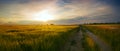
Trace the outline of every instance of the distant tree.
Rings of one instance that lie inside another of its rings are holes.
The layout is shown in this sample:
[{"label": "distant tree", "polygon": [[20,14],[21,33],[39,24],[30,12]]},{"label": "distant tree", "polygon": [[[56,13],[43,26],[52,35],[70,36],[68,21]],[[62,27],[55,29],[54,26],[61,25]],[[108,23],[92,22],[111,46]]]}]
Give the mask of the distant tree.
[{"label": "distant tree", "polygon": [[51,24],[49,25],[53,25],[55,24]]}]

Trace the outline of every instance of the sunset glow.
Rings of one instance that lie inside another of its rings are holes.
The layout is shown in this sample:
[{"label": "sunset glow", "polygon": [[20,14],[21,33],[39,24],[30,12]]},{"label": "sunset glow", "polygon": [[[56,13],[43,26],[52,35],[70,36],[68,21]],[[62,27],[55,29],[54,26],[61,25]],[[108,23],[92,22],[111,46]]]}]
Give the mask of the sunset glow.
[{"label": "sunset glow", "polygon": [[37,13],[33,14],[33,20],[37,21],[41,21],[45,22],[48,21],[56,19],[54,17],[54,15],[53,15],[47,10],[43,10]]},{"label": "sunset glow", "polygon": [[120,5],[119,1],[109,0],[1,0],[0,3],[0,24],[12,24],[10,23],[15,24],[41,24],[45,22],[49,22],[50,24],[50,22],[56,24],[76,24],[93,23],[98,23],[115,22],[120,22],[120,15],[118,11],[120,9],[119,5]]},{"label": "sunset glow", "polygon": [[120,51],[120,8],[120,0],[0,0],[0,51]]}]

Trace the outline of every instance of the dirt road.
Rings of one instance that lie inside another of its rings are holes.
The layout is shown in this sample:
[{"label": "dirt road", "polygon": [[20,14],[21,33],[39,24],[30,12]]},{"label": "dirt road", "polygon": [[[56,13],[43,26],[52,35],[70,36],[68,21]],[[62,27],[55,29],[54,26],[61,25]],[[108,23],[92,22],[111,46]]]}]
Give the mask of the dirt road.
[{"label": "dirt road", "polygon": [[[66,44],[63,49],[65,49],[61,51],[84,51],[85,47],[84,49],[82,45],[82,40],[84,37],[83,38],[83,34],[81,30],[80,28],[80,31],[76,34],[74,35],[76,36],[71,37],[71,38]],[[99,47],[101,50],[102,51],[112,51],[110,47],[111,46],[108,46],[105,42],[104,44],[104,40],[103,42],[99,37],[96,36],[92,33],[86,29],[85,29],[88,36],[90,36]]]},{"label": "dirt road", "polygon": [[86,31],[86,32],[88,35],[89,36],[94,40],[96,44],[100,47],[101,51],[112,51],[111,47],[109,46],[103,41],[98,37],[91,32],[87,30]]},{"label": "dirt road", "polygon": [[83,39],[82,32],[80,30],[76,35],[72,37],[68,43],[67,42],[64,48],[64,51],[84,51],[84,48],[82,46],[82,37]]}]

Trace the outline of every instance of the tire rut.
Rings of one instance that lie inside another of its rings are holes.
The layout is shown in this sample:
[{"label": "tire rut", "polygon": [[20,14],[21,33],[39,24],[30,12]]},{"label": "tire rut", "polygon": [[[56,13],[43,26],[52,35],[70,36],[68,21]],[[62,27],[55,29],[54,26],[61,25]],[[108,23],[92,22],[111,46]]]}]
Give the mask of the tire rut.
[{"label": "tire rut", "polygon": [[83,39],[82,32],[80,30],[76,35],[72,37],[68,43],[66,43],[66,44],[63,51],[84,51],[84,48],[82,46],[82,37]]}]

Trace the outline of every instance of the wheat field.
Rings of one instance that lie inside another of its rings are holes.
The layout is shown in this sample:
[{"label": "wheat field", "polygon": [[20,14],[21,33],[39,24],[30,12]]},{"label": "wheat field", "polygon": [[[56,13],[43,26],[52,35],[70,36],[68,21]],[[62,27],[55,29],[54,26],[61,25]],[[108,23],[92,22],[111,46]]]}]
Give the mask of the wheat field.
[{"label": "wheat field", "polygon": [[70,25],[71,26],[59,25],[0,25],[0,51],[60,51],[60,50],[64,45],[67,40],[78,31],[78,26]]}]

